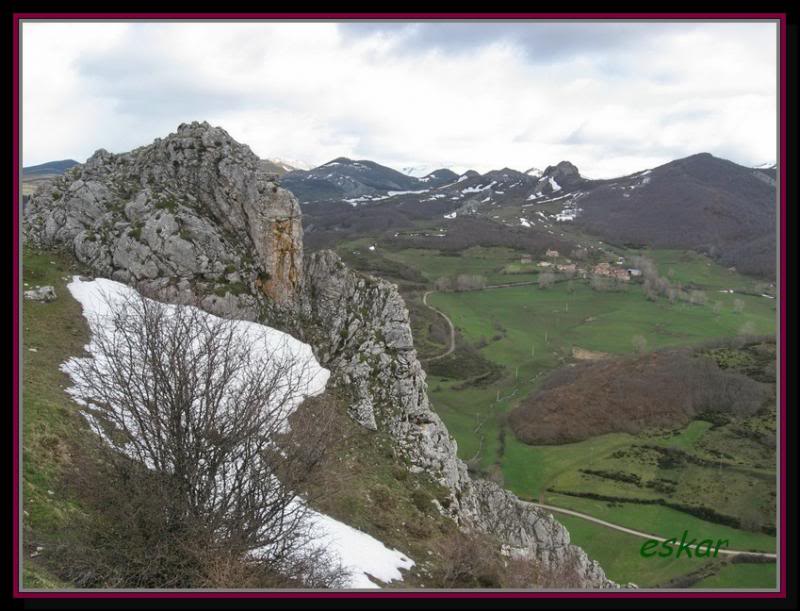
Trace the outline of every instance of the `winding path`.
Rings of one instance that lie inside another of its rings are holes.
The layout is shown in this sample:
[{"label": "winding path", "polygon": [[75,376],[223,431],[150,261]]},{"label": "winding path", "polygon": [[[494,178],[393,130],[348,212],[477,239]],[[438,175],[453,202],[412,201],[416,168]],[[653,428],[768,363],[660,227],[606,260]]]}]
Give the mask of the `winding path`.
[{"label": "winding path", "polygon": [[[425,359],[420,359],[425,362],[429,362],[441,359],[453,352],[455,348],[455,328],[450,318],[445,313],[431,305],[427,301],[428,296],[433,293],[438,292],[435,290],[428,290],[423,295],[422,303],[427,307],[444,318],[449,328],[449,344],[447,350],[441,354]],[[497,289],[531,285],[536,284],[536,281],[523,281],[525,282],[508,283],[502,284],[488,285],[476,290]]]},{"label": "winding path", "polygon": [[[521,501],[522,503],[534,506],[548,511],[570,515],[598,524],[611,529],[641,538],[663,542],[668,539],[608,522],[587,514],[559,507],[527,501]],[[424,360],[428,362],[440,359],[452,353],[455,348],[455,330],[452,321],[445,313],[431,305],[427,301],[428,296],[437,291],[429,290],[424,293],[422,301],[424,305],[438,314],[446,321],[450,333],[448,349],[443,353]],[[776,559],[776,553],[744,551],[740,550],[720,549],[718,553],[731,556],[748,555],[772,559]],[[531,285],[536,282],[530,282],[490,285],[486,286],[479,290],[505,288],[517,286]]]},{"label": "winding path", "polygon": [[[520,502],[549,511],[574,516],[603,526],[621,532],[641,538],[663,542],[668,539],[646,533],[605,521],[587,514],[559,507],[527,501]],[[431,305],[427,301],[428,296],[437,291],[429,290],[424,293],[422,301],[424,305],[438,314],[446,321],[450,333],[448,349],[443,353],[424,360],[428,362],[440,359],[452,353],[455,348],[455,330],[452,321],[445,313]],[[720,549],[718,553],[732,556],[747,555],[772,559],[776,559],[776,553],[747,551],[726,549]],[[478,290],[508,288],[535,284],[535,281],[492,285],[488,285]]]},{"label": "winding path", "polygon": [[[531,505],[541,509],[573,516],[581,518],[621,532],[642,538],[663,542],[668,539],[628,528],[602,520],[580,512],[539,503],[524,501],[520,501],[526,504]],[[772,559],[776,559],[776,553],[743,551],[739,550],[720,549],[718,553],[732,556],[741,555],[747,555]]]},{"label": "winding path", "polygon": [[427,301],[428,295],[435,292],[434,290],[429,290],[424,293],[422,301],[424,305],[444,318],[449,328],[449,344],[447,350],[443,353],[424,360],[427,362],[435,361],[451,354],[455,348],[455,331],[453,323],[445,313],[435,307],[428,304]]}]

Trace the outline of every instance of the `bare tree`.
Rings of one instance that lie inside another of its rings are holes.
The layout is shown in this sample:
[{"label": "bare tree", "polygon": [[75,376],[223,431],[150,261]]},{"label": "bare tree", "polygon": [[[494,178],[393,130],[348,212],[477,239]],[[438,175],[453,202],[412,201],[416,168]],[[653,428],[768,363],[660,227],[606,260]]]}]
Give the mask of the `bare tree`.
[{"label": "bare tree", "polygon": [[483,275],[463,274],[459,274],[456,279],[456,290],[461,291],[478,290],[483,289],[486,285],[486,279]]},{"label": "bare tree", "polygon": [[644,353],[647,347],[647,341],[645,337],[641,335],[635,335],[632,339],[632,345],[635,353],[640,354]]},{"label": "bare tree", "polygon": [[538,276],[538,285],[540,289],[546,289],[552,287],[555,281],[555,275],[550,272],[540,272]]},{"label": "bare tree", "polygon": [[[118,583],[143,587],[195,587],[209,577],[208,562],[213,559],[220,575],[236,567],[253,575],[253,567],[274,575],[300,564],[310,535],[309,508],[300,496],[324,456],[331,415],[322,410],[314,417],[314,426],[288,426],[288,418],[310,391],[313,378],[319,374],[310,354],[297,348],[303,345],[279,340],[264,327],[210,316],[192,306],[168,306],[137,294],[126,299],[107,298],[109,314],[93,321],[92,358],[73,359],[69,365],[87,421],[112,449],[106,481],[120,489],[100,493],[120,497],[115,501],[133,513],[131,520],[115,524],[105,543],[116,546],[117,564],[109,569]],[[164,566],[152,560],[155,551],[146,548],[150,530],[158,536],[153,542],[163,551]],[[140,550],[128,546],[137,539]]]},{"label": "bare tree", "polygon": [[587,249],[579,247],[572,250],[570,254],[570,258],[577,260],[584,260],[588,257],[588,253]]},{"label": "bare tree", "polygon": [[689,294],[689,300],[691,304],[698,305],[704,305],[707,301],[707,295],[705,291],[699,290],[692,290]]},{"label": "bare tree", "polygon": [[442,276],[437,279],[434,284],[435,289],[439,291],[449,291],[453,289],[453,283],[451,278],[446,276]]}]

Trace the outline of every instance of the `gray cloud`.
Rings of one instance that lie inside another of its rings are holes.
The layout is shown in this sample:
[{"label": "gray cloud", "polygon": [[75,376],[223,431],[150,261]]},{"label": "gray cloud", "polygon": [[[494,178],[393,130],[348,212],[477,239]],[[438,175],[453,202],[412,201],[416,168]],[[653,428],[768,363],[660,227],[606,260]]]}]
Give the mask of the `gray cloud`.
[{"label": "gray cloud", "polygon": [[478,23],[205,24],[177,23],[122,24],[25,26],[24,46],[23,153],[26,164],[67,157],[84,158],[100,147],[122,152],[174,130],[179,123],[196,119],[219,124],[262,156],[281,156],[319,164],[341,155],[371,159],[389,165],[452,165],[457,168],[542,167],[561,159],[571,159],[590,175],[603,176],[636,171],[638,166],[707,150],[741,163],[758,163],[772,159],[775,140],[774,36],[769,27],[743,24],[482,22]]},{"label": "gray cloud", "polygon": [[662,36],[694,29],[693,24],[665,23],[551,22],[545,21],[515,22],[461,22],[394,23],[382,22],[340,24],[340,29],[350,40],[360,40],[363,36],[379,34],[394,37],[398,40],[397,53],[418,53],[436,49],[449,53],[465,53],[493,43],[505,43],[515,45],[524,51],[532,63],[547,63],[565,61],[580,57],[605,55],[604,60],[609,61],[609,54],[629,54],[643,47],[650,48]]}]

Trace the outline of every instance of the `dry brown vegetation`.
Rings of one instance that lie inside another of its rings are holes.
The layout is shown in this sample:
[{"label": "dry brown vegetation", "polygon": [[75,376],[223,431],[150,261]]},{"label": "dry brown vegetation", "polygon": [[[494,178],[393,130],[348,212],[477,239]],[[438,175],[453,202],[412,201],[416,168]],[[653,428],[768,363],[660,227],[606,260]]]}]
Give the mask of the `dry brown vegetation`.
[{"label": "dry brown vegetation", "polygon": [[592,436],[614,432],[637,433],[647,428],[683,426],[699,414],[708,411],[720,411],[740,415],[753,413],[761,407],[768,393],[764,386],[740,373],[721,369],[710,359],[692,354],[691,350],[667,350],[630,358],[619,358],[583,363],[563,368],[550,375],[539,391],[510,413],[509,422],[518,439],[530,444],[553,444],[575,442]]},{"label": "dry brown vegetation", "polygon": [[183,588],[188,587],[267,587],[285,584],[307,587],[335,586],[342,581],[342,571],[320,550],[311,550],[307,503],[297,498],[318,473],[334,438],[332,409],[323,397],[314,398],[292,418],[290,430],[283,425],[287,412],[304,392],[303,380],[308,361],[267,348],[261,353],[254,347],[260,340],[237,333],[234,321],[208,318],[196,308],[180,307],[173,310],[137,295],[121,303],[110,302],[112,315],[93,333],[94,358],[75,361],[75,374],[87,403],[84,413],[106,444],[96,453],[75,445],[73,468],[65,472],[64,486],[81,506],[59,537],[44,542],[45,562],[58,577],[79,587]]}]

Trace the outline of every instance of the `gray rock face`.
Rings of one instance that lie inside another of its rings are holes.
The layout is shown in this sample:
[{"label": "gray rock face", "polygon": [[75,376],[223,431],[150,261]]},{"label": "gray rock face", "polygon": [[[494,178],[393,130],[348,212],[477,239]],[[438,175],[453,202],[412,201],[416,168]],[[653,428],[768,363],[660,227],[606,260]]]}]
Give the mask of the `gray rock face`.
[{"label": "gray rock face", "polygon": [[365,428],[388,432],[415,472],[425,471],[451,491],[450,499],[440,508],[465,529],[478,529],[495,535],[516,553],[537,557],[555,571],[568,565],[577,576],[576,587],[614,587],[581,549],[570,544],[567,531],[549,514],[521,501],[492,482],[472,481],[443,422],[429,405],[425,375],[414,349],[408,311],[394,284],[348,270],[336,255],[326,250],[303,258],[300,213],[296,199],[276,184],[249,148],[234,141],[224,130],[201,123],[180,126],[175,134],[129,153],[115,155],[100,149],[83,165],[72,168],[30,199],[23,220],[24,239],[37,247],[69,249],[97,275],[122,281],[166,302],[192,302],[217,315],[265,322],[288,329],[312,345],[319,360],[332,371],[331,384],[345,386],[353,398],[350,415]]},{"label": "gray rock face", "polygon": [[493,482],[470,479],[464,462],[457,458],[457,444],[428,402],[425,373],[416,357],[407,309],[395,286],[390,283],[349,270],[333,252],[323,251],[306,257],[306,291],[302,307],[305,318],[306,340],[314,346],[318,357],[333,373],[332,383],[348,386],[356,399],[350,409],[353,418],[368,429],[388,431],[415,471],[426,471],[452,492],[446,511],[464,528],[481,530],[493,534],[519,554],[535,557],[556,573],[568,566],[577,588],[618,587],[605,577],[603,570],[578,547],[570,544],[568,531],[548,513],[522,501]]},{"label": "gray rock face", "polygon": [[465,466],[455,459],[456,446],[439,417],[430,409],[426,392],[425,373],[416,357],[407,309],[395,286],[383,280],[357,274],[346,268],[336,254],[324,250],[306,258],[306,292],[302,309],[317,330],[316,337],[306,337],[317,350],[319,359],[334,372],[334,383],[348,386],[355,397],[355,402],[350,409],[353,418],[367,428],[386,430],[397,440],[398,446],[418,469],[434,473],[442,483],[455,491],[466,474]]},{"label": "gray rock face", "polygon": [[[26,207],[23,222],[24,238],[38,247],[66,247],[98,274],[149,288],[164,288],[159,281],[169,277],[175,284],[185,279],[198,293],[195,298],[204,299],[213,294],[226,300],[248,293],[265,295],[271,302],[284,307],[294,303],[302,288],[302,228],[298,202],[288,191],[281,189],[248,147],[233,140],[223,129],[209,126],[206,122],[180,125],[177,132],[131,152],[117,155],[99,149],[85,164],[74,167],[32,196]],[[254,297],[249,295],[236,303],[234,310],[248,309]]]},{"label": "gray rock face", "polygon": [[24,291],[24,298],[30,300],[42,302],[50,302],[55,300],[57,296],[53,286],[47,285],[36,287],[36,288]]}]

